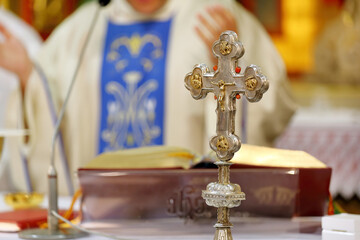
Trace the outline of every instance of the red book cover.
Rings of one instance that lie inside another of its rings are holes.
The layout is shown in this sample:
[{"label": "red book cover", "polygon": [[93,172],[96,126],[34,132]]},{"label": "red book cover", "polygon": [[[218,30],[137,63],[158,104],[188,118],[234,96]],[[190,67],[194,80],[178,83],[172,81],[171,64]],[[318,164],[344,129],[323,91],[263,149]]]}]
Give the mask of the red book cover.
[{"label": "red book cover", "polygon": [[0,231],[3,232],[17,232],[24,229],[30,228],[34,228],[38,227],[43,223],[47,221],[47,209],[20,209],[22,210],[17,210],[2,212],[0,212]]},{"label": "red book cover", "polygon": [[[4,212],[0,212],[0,232],[18,232],[18,231],[30,228],[37,228],[43,223],[47,222],[47,209],[36,208],[34,209],[24,209],[8,211]],[[63,215],[66,211],[59,211]]]}]

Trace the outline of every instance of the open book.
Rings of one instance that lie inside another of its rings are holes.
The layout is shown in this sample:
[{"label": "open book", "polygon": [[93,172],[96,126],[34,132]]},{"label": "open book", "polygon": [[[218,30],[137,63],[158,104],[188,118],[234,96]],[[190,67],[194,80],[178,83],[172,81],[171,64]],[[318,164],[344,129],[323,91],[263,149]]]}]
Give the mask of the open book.
[{"label": "open book", "polygon": [[[114,152],[102,153],[82,168],[91,169],[165,169],[176,168],[189,169],[200,165],[205,162],[207,163],[216,161],[216,157],[215,153],[205,156],[200,156],[184,148],[168,146],[155,146],[132,149],[122,150]],[[307,168],[326,168],[326,165],[314,157],[302,151],[287,150],[243,144],[240,150],[236,153],[231,161],[233,164],[263,167]]]},{"label": "open book", "polygon": [[311,155],[303,151],[291,150],[280,149],[243,144],[240,150],[236,152],[231,162],[235,164],[250,165],[262,167],[274,167],[297,168],[326,168],[327,166],[322,162]]}]

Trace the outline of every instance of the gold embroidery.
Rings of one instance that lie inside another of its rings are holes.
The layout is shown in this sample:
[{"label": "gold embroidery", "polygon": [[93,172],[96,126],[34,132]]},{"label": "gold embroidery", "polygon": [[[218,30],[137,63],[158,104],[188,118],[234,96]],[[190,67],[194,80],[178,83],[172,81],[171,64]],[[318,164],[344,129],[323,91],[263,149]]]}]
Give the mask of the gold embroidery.
[{"label": "gold embroidery", "polygon": [[147,34],[141,37],[136,32],[131,38],[125,37],[121,37],[117,39],[112,42],[111,47],[112,51],[117,50],[120,46],[124,46],[129,50],[130,54],[134,56],[138,56],[144,46],[148,43],[154,44],[153,45],[155,49],[153,53],[154,57],[157,58],[161,57],[162,55],[161,47],[162,43],[160,39],[156,36],[151,34]]}]

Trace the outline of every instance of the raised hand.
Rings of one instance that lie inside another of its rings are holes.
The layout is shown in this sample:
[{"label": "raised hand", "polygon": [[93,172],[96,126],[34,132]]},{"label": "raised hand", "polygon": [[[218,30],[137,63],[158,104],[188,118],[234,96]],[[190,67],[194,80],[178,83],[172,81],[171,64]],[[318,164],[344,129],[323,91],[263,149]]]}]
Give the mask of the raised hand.
[{"label": "raised hand", "polygon": [[26,85],[28,79],[31,73],[32,67],[32,63],[23,44],[2,25],[0,23],[0,33],[3,37],[3,39],[0,43],[0,67],[12,72],[18,76],[20,80],[20,85],[23,93],[24,92]]},{"label": "raised hand", "polygon": [[216,64],[217,60],[212,53],[212,44],[218,39],[222,32],[229,30],[237,32],[237,25],[236,20],[232,13],[227,9],[220,5],[215,5],[206,9],[206,11],[210,17],[210,19],[205,18],[204,14],[198,14],[198,18],[201,24],[194,28],[198,35],[206,45],[209,51],[209,53],[213,63]]}]

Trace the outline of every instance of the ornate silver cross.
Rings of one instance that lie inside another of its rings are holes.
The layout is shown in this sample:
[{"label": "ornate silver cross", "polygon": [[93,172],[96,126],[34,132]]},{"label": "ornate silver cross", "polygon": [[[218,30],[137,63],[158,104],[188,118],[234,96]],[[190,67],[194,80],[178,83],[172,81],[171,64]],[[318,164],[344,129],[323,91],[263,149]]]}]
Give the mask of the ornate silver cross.
[{"label": "ornate silver cross", "polygon": [[214,66],[214,72],[210,72],[209,68],[204,64],[199,64],[194,67],[193,71],[187,74],[185,78],[185,86],[190,91],[193,98],[198,99],[206,98],[207,93],[213,92],[217,101],[217,126],[216,131],[217,135],[210,140],[210,146],[216,153],[219,160],[216,163],[219,169],[219,182],[209,184],[202,194],[207,204],[218,208],[218,220],[215,226],[216,230],[215,239],[232,239],[230,228],[232,225],[229,221],[229,208],[240,206],[241,200],[245,200],[245,195],[241,190],[239,185],[230,183],[230,167],[231,163],[227,162],[233,157],[234,153],[240,149],[241,143],[239,137],[234,134],[235,128],[236,99],[239,99],[241,94],[245,95],[248,101],[253,102],[259,101],[267,90],[269,86],[268,82],[265,76],[261,74],[260,69],[254,65],[249,65],[241,75],[241,70],[237,65],[237,60],[244,55],[244,49],[235,32],[227,31],[221,34],[219,39],[213,45],[212,49],[214,54],[218,59],[218,66]]}]

